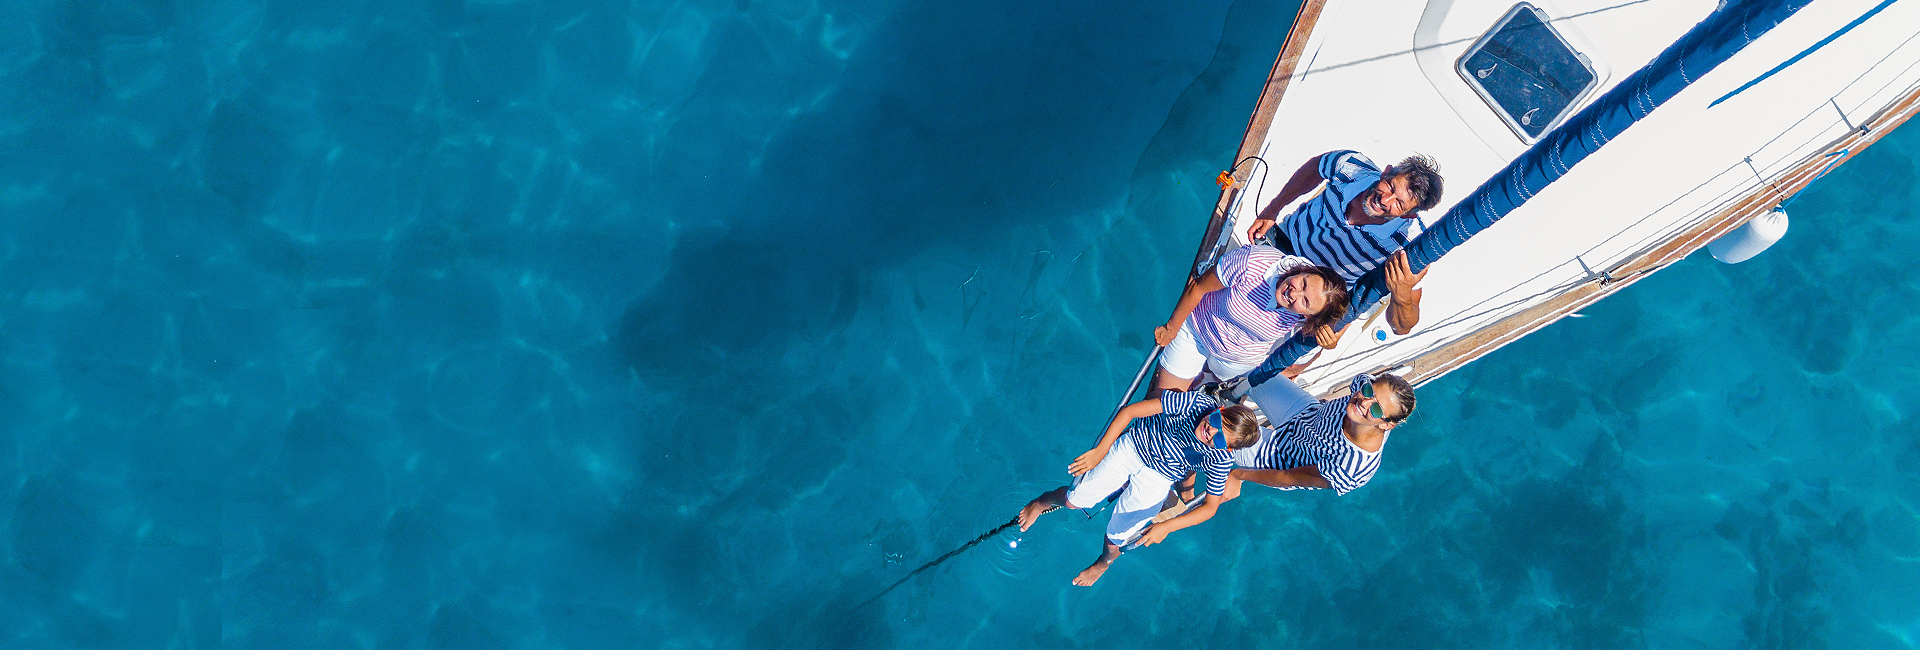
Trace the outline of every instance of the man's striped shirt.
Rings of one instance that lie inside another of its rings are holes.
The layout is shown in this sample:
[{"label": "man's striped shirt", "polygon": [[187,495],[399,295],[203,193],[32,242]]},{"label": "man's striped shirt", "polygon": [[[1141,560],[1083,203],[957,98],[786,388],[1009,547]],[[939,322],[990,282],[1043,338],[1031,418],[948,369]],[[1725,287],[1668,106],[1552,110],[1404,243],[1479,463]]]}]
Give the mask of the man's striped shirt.
[{"label": "man's striped shirt", "polygon": [[1293,253],[1304,257],[1316,264],[1332,268],[1351,285],[1355,280],[1380,265],[1391,255],[1402,248],[1416,232],[1412,232],[1418,221],[1412,218],[1395,218],[1378,225],[1354,226],[1346,221],[1347,206],[1356,198],[1373,187],[1381,178],[1381,169],[1369,159],[1355,151],[1343,150],[1322,155],[1318,168],[1319,173],[1327,182],[1325,189],[1278,223],[1277,227],[1292,243]]},{"label": "man's striped shirt", "polygon": [[[1375,378],[1363,373],[1353,379],[1348,397],[1313,404],[1278,426],[1276,430],[1264,431],[1258,444],[1235,453],[1238,466],[1246,468],[1286,470],[1312,464],[1337,493],[1342,495],[1367,483],[1378,469],[1382,452],[1368,452],[1356,446],[1343,435],[1342,426],[1351,396],[1363,383],[1371,383]],[[1278,489],[1306,489],[1303,485]]]},{"label": "man's striped shirt", "polygon": [[1172,481],[1181,481],[1191,472],[1200,471],[1206,475],[1206,494],[1218,496],[1224,494],[1229,473],[1234,469],[1233,452],[1201,444],[1195,437],[1195,429],[1199,420],[1216,409],[1217,404],[1211,396],[1202,393],[1168,391],[1161,395],[1162,413],[1134,420],[1127,430],[1144,464]]},{"label": "man's striped shirt", "polygon": [[1189,317],[1195,337],[1209,357],[1231,364],[1259,364],[1266,359],[1275,342],[1291,337],[1299,328],[1305,317],[1277,305],[1275,283],[1278,278],[1291,271],[1312,265],[1306,258],[1286,255],[1273,247],[1262,244],[1253,244],[1230,251],[1221,257],[1213,270],[1225,288],[1205,294]]}]

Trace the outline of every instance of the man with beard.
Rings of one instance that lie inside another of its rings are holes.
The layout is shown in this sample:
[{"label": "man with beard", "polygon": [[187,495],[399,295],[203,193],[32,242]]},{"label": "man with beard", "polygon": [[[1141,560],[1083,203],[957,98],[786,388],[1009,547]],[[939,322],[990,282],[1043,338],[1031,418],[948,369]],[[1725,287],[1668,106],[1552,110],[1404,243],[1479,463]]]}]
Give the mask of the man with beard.
[{"label": "man with beard", "polygon": [[[1304,257],[1317,265],[1333,268],[1349,284],[1384,263],[1388,265],[1388,285],[1392,295],[1386,318],[1396,334],[1406,335],[1418,323],[1420,290],[1413,288],[1425,273],[1411,274],[1401,250],[1417,232],[1416,212],[1433,208],[1441,199],[1442,179],[1433,160],[1418,154],[1382,169],[1358,152],[1341,149],[1308,160],[1292,176],[1249,228],[1249,241],[1259,241],[1266,236],[1281,252]],[[1324,183],[1326,188],[1281,220],[1279,210]],[[1317,332],[1323,345],[1331,347],[1331,332]]]}]

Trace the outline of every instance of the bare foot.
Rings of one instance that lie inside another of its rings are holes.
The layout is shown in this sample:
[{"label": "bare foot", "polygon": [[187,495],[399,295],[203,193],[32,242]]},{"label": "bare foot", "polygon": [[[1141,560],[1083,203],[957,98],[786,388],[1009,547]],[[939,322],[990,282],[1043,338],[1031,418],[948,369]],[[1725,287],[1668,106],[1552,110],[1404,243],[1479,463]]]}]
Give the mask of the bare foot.
[{"label": "bare foot", "polygon": [[1106,570],[1110,567],[1110,563],[1102,561],[1097,561],[1082,571],[1071,583],[1077,586],[1092,586],[1096,581],[1100,579]]},{"label": "bare foot", "polygon": [[1051,507],[1037,499],[1025,506],[1021,512],[1019,518],[1019,524],[1021,532],[1026,532],[1035,521],[1042,515],[1050,511]]},{"label": "bare foot", "polygon": [[[1019,524],[1021,532],[1026,532],[1030,527],[1040,516],[1060,507],[1059,498],[1064,497],[1065,487],[1043,494],[1032,501],[1024,507],[1019,516]],[[1060,494],[1056,498],[1056,493]]]},{"label": "bare foot", "polygon": [[1109,541],[1104,544],[1102,553],[1096,561],[1083,571],[1071,582],[1076,586],[1091,586],[1101,577],[1111,564],[1115,560],[1121,555],[1121,548]]}]

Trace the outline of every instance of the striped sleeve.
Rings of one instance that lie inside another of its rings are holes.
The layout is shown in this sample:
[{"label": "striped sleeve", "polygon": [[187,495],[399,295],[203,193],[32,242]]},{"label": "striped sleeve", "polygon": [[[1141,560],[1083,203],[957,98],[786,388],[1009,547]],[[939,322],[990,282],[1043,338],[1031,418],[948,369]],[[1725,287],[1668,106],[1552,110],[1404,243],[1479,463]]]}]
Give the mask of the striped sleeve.
[{"label": "striped sleeve", "polygon": [[1183,414],[1193,409],[1198,398],[1202,396],[1199,392],[1188,391],[1166,391],[1161,394],[1162,414]]},{"label": "striped sleeve", "polygon": [[1359,152],[1351,150],[1340,150],[1324,154],[1321,159],[1318,170],[1321,177],[1337,183],[1353,182],[1359,175],[1370,172],[1376,174],[1380,171],[1375,163]]},{"label": "striped sleeve", "polygon": [[1214,454],[1209,456],[1208,461],[1204,468],[1207,480],[1206,485],[1206,493],[1210,496],[1223,496],[1226,488],[1230,472],[1236,467],[1230,454]]},{"label": "striped sleeve", "polygon": [[1294,271],[1301,268],[1314,266],[1314,263],[1308,258],[1296,255],[1285,255],[1275,265],[1277,271],[1273,274],[1277,277]]},{"label": "striped sleeve", "polygon": [[1220,282],[1225,286],[1234,286],[1242,283],[1248,274],[1252,270],[1250,262],[1256,245],[1247,245],[1228,252],[1221,257],[1215,268],[1215,273]]},{"label": "striped sleeve", "polygon": [[1343,454],[1333,462],[1317,467],[1321,475],[1338,495],[1343,495],[1362,486],[1371,479],[1378,467],[1380,455],[1376,454],[1370,457],[1354,453]]}]

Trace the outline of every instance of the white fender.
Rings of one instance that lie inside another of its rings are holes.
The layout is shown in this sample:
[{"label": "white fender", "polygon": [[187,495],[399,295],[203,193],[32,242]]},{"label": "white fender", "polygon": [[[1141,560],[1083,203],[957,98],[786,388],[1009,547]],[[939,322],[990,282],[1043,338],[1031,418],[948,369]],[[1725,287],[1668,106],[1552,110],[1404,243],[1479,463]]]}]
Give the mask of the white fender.
[{"label": "white fender", "polygon": [[1781,239],[1789,228],[1789,216],[1783,208],[1777,208],[1753,218],[1745,224],[1710,243],[1707,248],[1715,259],[1728,264],[1738,264],[1754,257]]}]

